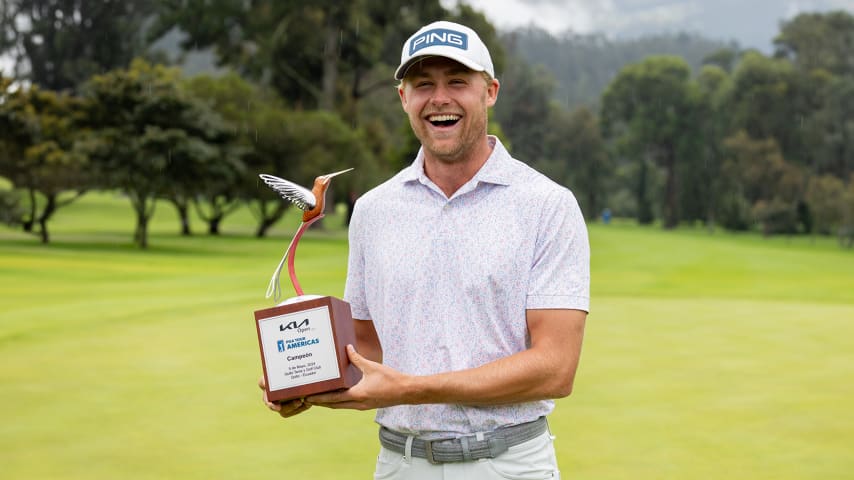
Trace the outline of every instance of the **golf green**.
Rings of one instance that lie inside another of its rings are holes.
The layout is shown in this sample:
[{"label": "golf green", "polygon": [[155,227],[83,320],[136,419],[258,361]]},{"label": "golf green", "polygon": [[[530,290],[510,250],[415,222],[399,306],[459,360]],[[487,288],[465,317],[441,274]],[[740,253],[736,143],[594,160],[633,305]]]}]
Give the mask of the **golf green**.
[{"label": "golf green", "polygon": [[[370,478],[378,445],[372,412],[332,411],[315,408],[293,419],[283,420],[263,407],[257,381],[261,369],[252,311],[272,304],[263,296],[269,279],[299,221],[294,211],[265,239],[253,238],[253,218],[245,209],[226,219],[221,237],[203,236],[203,224],[194,219],[195,236],[181,238],[171,206],[160,204],[151,227],[150,249],[143,251],[131,246],[133,219],[126,199],[106,194],[90,194],[59,212],[51,225],[52,244],[40,245],[35,237],[0,226],[0,477],[61,479],[261,478],[266,477],[328,479]],[[838,248],[831,238],[772,238],[688,229],[671,232],[621,223],[591,226],[593,299],[575,392],[558,402],[550,421],[565,479],[815,479],[846,478],[854,468],[854,418],[849,409],[854,393],[854,251]],[[307,234],[300,247],[296,268],[306,293],[342,295],[348,246],[339,211]]]}]

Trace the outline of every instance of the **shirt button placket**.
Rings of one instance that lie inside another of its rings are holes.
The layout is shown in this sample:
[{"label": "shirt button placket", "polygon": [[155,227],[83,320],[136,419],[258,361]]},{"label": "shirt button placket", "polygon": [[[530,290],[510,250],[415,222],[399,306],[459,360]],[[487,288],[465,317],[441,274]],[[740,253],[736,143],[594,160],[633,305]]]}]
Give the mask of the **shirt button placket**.
[{"label": "shirt button placket", "polygon": [[444,240],[449,240],[452,235],[452,203],[449,201],[442,206],[440,214],[439,231],[439,237]]}]

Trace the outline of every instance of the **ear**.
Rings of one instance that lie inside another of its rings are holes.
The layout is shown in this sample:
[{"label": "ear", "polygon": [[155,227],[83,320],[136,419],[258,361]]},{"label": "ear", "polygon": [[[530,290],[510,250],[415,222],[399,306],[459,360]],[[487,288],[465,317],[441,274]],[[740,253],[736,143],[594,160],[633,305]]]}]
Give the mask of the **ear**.
[{"label": "ear", "polygon": [[498,97],[498,93],[500,88],[500,84],[498,80],[493,78],[490,83],[487,87],[487,97],[486,101],[487,107],[491,107],[495,105]]},{"label": "ear", "polygon": [[407,103],[408,105],[405,89],[404,83],[401,83],[399,87],[398,88],[398,92],[401,102],[402,107],[405,112],[407,111]]}]

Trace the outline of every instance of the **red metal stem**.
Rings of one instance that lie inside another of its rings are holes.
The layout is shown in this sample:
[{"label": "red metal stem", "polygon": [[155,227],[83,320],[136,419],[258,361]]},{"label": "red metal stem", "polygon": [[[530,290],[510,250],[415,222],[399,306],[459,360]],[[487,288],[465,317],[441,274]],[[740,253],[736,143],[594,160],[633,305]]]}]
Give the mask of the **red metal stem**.
[{"label": "red metal stem", "polygon": [[297,296],[302,296],[304,293],[297,279],[294,265],[296,249],[300,239],[305,231],[315,222],[324,217],[323,212],[315,217],[306,222],[303,222],[295,234],[288,252],[287,260],[289,276]]}]

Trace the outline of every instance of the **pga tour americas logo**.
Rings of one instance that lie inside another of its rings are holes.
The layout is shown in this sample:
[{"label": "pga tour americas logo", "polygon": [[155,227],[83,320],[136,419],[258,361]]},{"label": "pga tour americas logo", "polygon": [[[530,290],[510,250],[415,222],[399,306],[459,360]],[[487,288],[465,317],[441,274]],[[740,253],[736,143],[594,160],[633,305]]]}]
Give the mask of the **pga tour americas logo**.
[{"label": "pga tour americas logo", "polygon": [[[299,338],[277,340],[277,348],[280,353],[284,352],[287,350],[304,347],[320,343],[319,338],[314,338],[299,337]],[[299,322],[295,320],[288,323],[279,325],[279,330],[283,332],[291,330],[295,330],[300,333],[304,333],[312,330],[309,325],[310,323],[307,318]]]},{"label": "pga tour americas logo", "polygon": [[448,46],[458,48],[463,50],[467,50],[468,38],[465,33],[447,29],[431,29],[412,39],[410,42],[409,51],[409,56],[422,49],[431,46]]}]

